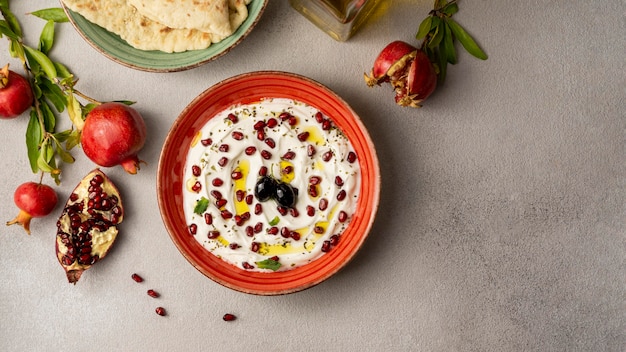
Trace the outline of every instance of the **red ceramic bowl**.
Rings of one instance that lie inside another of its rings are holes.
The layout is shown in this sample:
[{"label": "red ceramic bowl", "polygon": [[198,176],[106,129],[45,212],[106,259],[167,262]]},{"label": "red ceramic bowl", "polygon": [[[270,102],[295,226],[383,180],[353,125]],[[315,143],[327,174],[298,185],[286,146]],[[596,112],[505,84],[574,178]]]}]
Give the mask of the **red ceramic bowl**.
[{"label": "red ceramic bowl", "polygon": [[[316,285],[333,275],[350,261],[361,246],[371,228],[379,202],[380,182],[379,164],[372,141],[359,118],[346,102],[326,87],[308,78],[290,73],[271,71],[262,71],[243,74],[227,79],[204,91],[185,108],[173,125],[166,139],[159,161],[157,181],[157,195],[162,218],[172,240],[184,257],[199,271],[221,285],[246,293],[262,295],[276,295],[296,292]],[[338,245],[315,261],[292,270],[268,273],[246,271],[223,261],[204,248],[194,237],[189,235],[183,209],[183,182],[186,157],[193,137],[215,115],[237,103],[246,104],[257,102],[263,98],[289,98],[309,104],[331,118],[350,140],[359,158],[362,180],[357,209],[349,225],[342,235]]]}]

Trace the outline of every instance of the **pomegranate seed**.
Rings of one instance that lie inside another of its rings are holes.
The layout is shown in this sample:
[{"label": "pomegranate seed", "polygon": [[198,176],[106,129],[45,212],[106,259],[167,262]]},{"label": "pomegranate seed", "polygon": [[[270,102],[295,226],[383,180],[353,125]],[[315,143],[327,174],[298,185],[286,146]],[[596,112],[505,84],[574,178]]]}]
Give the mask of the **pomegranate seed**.
[{"label": "pomegranate seed", "polygon": [[227,144],[223,144],[217,149],[221,152],[228,152],[229,150],[229,145]]},{"label": "pomegranate seed", "polygon": [[350,151],[348,154],[347,158],[348,162],[353,163],[357,160],[357,156],[354,152]]},{"label": "pomegranate seed", "polygon": [[212,190],[210,193],[213,197],[217,199],[221,199],[223,198],[221,192],[220,192],[216,190]]},{"label": "pomegranate seed", "polygon": [[201,144],[204,146],[208,146],[212,144],[212,139],[208,138],[207,139],[203,139],[201,140]]},{"label": "pomegranate seed", "polygon": [[253,201],[253,196],[254,195],[250,194],[246,196],[245,199],[246,204],[251,205]]},{"label": "pomegranate seed", "polygon": [[297,209],[295,208],[291,208],[290,207],[289,212],[292,217],[298,217],[299,215],[299,213]]},{"label": "pomegranate seed", "polygon": [[232,113],[228,114],[227,118],[233,123],[237,123],[238,121],[238,117]]},{"label": "pomegranate seed", "polygon": [[273,128],[277,126],[278,122],[275,118],[271,118],[267,121],[266,126],[269,128]]},{"label": "pomegranate seed", "polygon": [[221,208],[223,207],[227,204],[227,200],[222,198],[223,199],[218,199],[215,203],[215,204],[217,208]]},{"label": "pomegranate seed", "polygon": [[238,190],[234,193],[236,194],[236,199],[238,202],[242,202],[245,196],[245,192],[242,190]]},{"label": "pomegranate seed", "polygon": [[315,147],[313,145],[309,144],[307,148],[307,154],[310,158],[311,157],[314,155],[315,155],[316,151]]},{"label": "pomegranate seed", "polygon": [[225,157],[223,157],[218,160],[218,165],[222,167],[223,167],[228,163],[229,159]]},{"label": "pomegranate seed", "polygon": [[297,231],[293,231],[290,233],[290,237],[296,241],[300,240],[301,238],[301,237],[300,233],[296,232]]},{"label": "pomegranate seed", "polygon": [[253,155],[256,151],[256,147],[252,146],[245,148],[245,154],[251,156],[249,155]]},{"label": "pomegranate seed", "polygon": [[258,252],[260,248],[260,244],[257,242],[252,242],[250,250],[253,252]]},{"label": "pomegranate seed", "polygon": [[340,176],[336,176],[335,179],[335,184],[340,187],[344,185],[344,181],[343,180]]},{"label": "pomegranate seed", "polygon": [[253,237],[254,233],[254,230],[252,226],[247,226],[245,230],[246,235],[249,237]]},{"label": "pomegranate seed", "polygon": [[257,130],[257,139],[261,141],[263,141],[265,138],[265,132],[263,130],[259,130],[258,132]]},{"label": "pomegranate seed", "polygon": [[313,216],[315,215],[315,208],[309,205],[306,207],[307,213],[307,215],[312,217]]},{"label": "pomegranate seed", "polygon": [[291,116],[288,120],[288,124],[291,126],[295,126],[297,123],[297,118],[293,116]]},{"label": "pomegranate seed", "polygon": [[321,249],[322,252],[326,252],[330,251],[331,247],[330,241],[327,240],[323,242]]},{"label": "pomegranate seed", "polygon": [[242,226],[244,224],[245,220],[239,215],[235,215],[234,218],[235,222],[237,226]]},{"label": "pomegranate seed", "polygon": [[205,222],[207,225],[211,225],[213,222],[213,218],[211,214],[209,213],[205,213],[204,216]]},{"label": "pomegranate seed", "polygon": [[242,132],[238,131],[233,131],[231,135],[232,135],[233,139],[240,141],[241,140],[244,138],[244,134]]},{"label": "pomegranate seed", "polygon": [[142,277],[135,273],[134,272],[131,276],[132,279],[136,282],[140,283],[144,281]]},{"label": "pomegranate seed", "polygon": [[280,232],[279,231],[278,227],[272,226],[274,227],[269,228],[267,231],[268,234],[272,235],[276,235]]},{"label": "pomegranate seed", "polygon": [[282,227],[280,231],[281,236],[285,238],[289,238],[291,231],[286,227]]},{"label": "pomegranate seed", "polygon": [[233,217],[233,214],[227,210],[222,210],[221,213],[222,218],[225,219],[229,219]]},{"label": "pomegranate seed", "polygon": [[154,298],[158,298],[160,295],[159,293],[151,289],[149,289],[148,291],[147,289],[147,293],[150,297]]},{"label": "pomegranate seed", "polygon": [[315,118],[316,122],[321,123],[324,121],[324,118],[322,113],[318,111],[317,113],[316,111]]},{"label": "pomegranate seed", "polygon": [[220,178],[216,178],[212,180],[212,185],[216,187],[218,187],[222,186],[224,182]]},{"label": "pomegranate seed", "polygon": [[322,156],[322,160],[326,162],[327,162],[331,160],[333,155],[331,151],[329,151],[325,152]]},{"label": "pomegranate seed", "polygon": [[291,151],[286,152],[283,156],[283,159],[289,160],[293,160],[295,157],[295,152]]},{"label": "pomegranate seed", "polygon": [[254,231],[255,233],[259,233],[261,232],[263,228],[263,224],[262,222],[258,222],[254,227]]},{"label": "pomegranate seed", "polygon": [[195,224],[190,224],[188,228],[189,232],[191,235],[195,235],[197,232],[197,225]]},{"label": "pomegranate seed", "polygon": [[224,314],[223,319],[224,321],[228,321],[228,322],[236,320],[236,316],[232,314],[228,313],[226,314]]},{"label": "pomegranate seed", "polygon": [[197,193],[201,190],[202,186],[200,182],[198,181],[196,181],[192,187],[191,190]]},{"label": "pomegranate seed", "polygon": [[236,243],[230,243],[229,246],[230,249],[235,250],[241,247],[241,246]]},{"label": "pomegranate seed", "polygon": [[314,198],[318,196],[318,193],[317,186],[313,184],[311,184],[310,186],[309,184],[308,191],[309,195]]},{"label": "pomegranate seed", "polygon": [[261,151],[261,155],[264,159],[268,160],[271,159],[272,155],[269,151],[265,150],[263,150]]},{"label": "pomegranate seed", "polygon": [[216,239],[220,236],[220,232],[216,230],[211,230],[213,231],[209,231],[207,237],[210,239]]},{"label": "pomegranate seed", "polygon": [[346,191],[345,190],[341,190],[337,195],[337,200],[341,201],[345,199],[346,195]]},{"label": "pomegranate seed", "polygon": [[338,215],[338,220],[343,223],[344,222],[347,220],[348,216],[346,212],[344,211],[340,211],[340,213]]},{"label": "pomegranate seed", "polygon": [[321,177],[317,176],[311,176],[309,179],[309,184],[314,185],[316,185],[320,183],[321,181]]},{"label": "pomegranate seed", "polygon": [[156,314],[157,314],[161,316],[165,316],[166,314],[166,312],[164,308],[162,307],[157,307],[155,310]]},{"label": "pomegranate seed", "polygon": [[73,202],[79,199],[77,198],[79,197],[78,194],[74,193],[72,193],[69,198],[71,198],[69,199]]},{"label": "pomegranate seed", "polygon": [[262,166],[259,171],[259,176],[266,176],[268,171],[268,168],[266,166]]},{"label": "pomegranate seed", "polygon": [[201,168],[197,165],[193,165],[192,168],[192,174],[197,177],[198,176],[200,176],[201,172]]},{"label": "pomegranate seed", "polygon": [[266,138],[264,142],[271,148],[275,148],[276,144],[274,140],[271,138]]},{"label": "pomegranate seed", "polygon": [[274,256],[269,259],[276,261],[279,261],[279,257],[278,256]]},{"label": "pomegranate seed", "polygon": [[267,124],[263,121],[259,121],[255,123],[253,127],[255,131],[256,130],[262,130],[266,125]]},{"label": "pomegranate seed", "polygon": [[310,135],[309,132],[305,131],[297,135],[298,140],[302,141],[306,141]]},{"label": "pomegranate seed", "polygon": [[245,212],[241,214],[242,219],[245,220],[249,220],[250,218],[250,214],[249,212]]},{"label": "pomegranate seed", "polygon": [[289,119],[292,115],[291,114],[287,112],[284,112],[279,115],[279,117],[282,121],[283,120]]},{"label": "pomegranate seed", "polygon": [[277,209],[277,210],[280,214],[284,216],[285,215],[288,213],[288,209],[286,207],[282,206],[278,206]]},{"label": "pomegranate seed", "polygon": [[247,262],[243,262],[242,265],[243,268],[246,269],[254,269],[254,266],[250,264]]},{"label": "pomegranate seed", "polygon": [[322,122],[322,129],[325,130],[330,130],[330,129],[332,125],[330,120],[327,119]]},{"label": "pomegranate seed", "polygon": [[286,165],[284,169],[283,167],[282,173],[285,174],[289,174],[293,172],[293,167],[288,165],[287,167]]},{"label": "pomegranate seed", "polygon": [[259,203],[258,202],[255,206],[255,210],[254,211],[255,215],[258,215],[262,213],[262,205]]},{"label": "pomegranate seed", "polygon": [[328,200],[325,198],[321,198],[319,202],[319,209],[323,211],[327,209],[328,204]]},{"label": "pomegranate seed", "polygon": [[329,241],[330,241],[331,246],[336,246],[338,244],[339,240],[339,235],[335,234],[331,236]]},{"label": "pomegranate seed", "polygon": [[238,171],[233,171],[231,174],[231,178],[235,180],[238,180],[242,178],[243,176],[242,172]]},{"label": "pomegranate seed", "polygon": [[323,234],[325,231],[323,227],[319,226],[315,226],[313,230],[316,234]]}]

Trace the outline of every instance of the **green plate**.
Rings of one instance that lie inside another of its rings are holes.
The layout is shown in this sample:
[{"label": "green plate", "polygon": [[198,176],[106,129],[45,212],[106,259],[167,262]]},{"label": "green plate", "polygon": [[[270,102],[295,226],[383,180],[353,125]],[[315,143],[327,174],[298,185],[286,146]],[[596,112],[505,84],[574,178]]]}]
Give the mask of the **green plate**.
[{"label": "green plate", "polygon": [[147,51],[137,49],[131,46],[117,35],[87,20],[79,14],[70,10],[62,4],[71,22],[81,36],[92,46],[106,57],[122,65],[139,70],[153,72],[173,72],[191,69],[213,60],[227,53],[244,39],[256,25],[267,4],[268,0],[252,0],[248,6],[248,17],[240,27],[230,36],[218,43],[214,43],[206,49],[172,53],[168,53],[160,51]]}]

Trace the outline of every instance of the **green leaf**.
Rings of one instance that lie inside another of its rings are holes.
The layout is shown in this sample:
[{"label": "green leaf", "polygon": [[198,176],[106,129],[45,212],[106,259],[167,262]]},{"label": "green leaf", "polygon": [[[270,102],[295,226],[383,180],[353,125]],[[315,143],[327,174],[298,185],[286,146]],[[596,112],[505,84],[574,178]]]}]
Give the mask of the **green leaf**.
[{"label": "green leaf", "polygon": [[456,2],[453,2],[449,3],[443,7],[444,8],[440,11],[449,16],[451,16],[457,13],[459,9],[458,5]]},{"label": "green leaf", "polygon": [[54,132],[54,131],[56,124],[56,116],[55,116],[47,102],[43,101],[42,101],[40,105],[40,109],[42,113],[44,127],[46,132]]},{"label": "green leaf", "polygon": [[455,37],[470,54],[479,59],[486,60],[487,56],[470,35],[455,21],[451,18],[447,18],[446,20]]},{"label": "green leaf", "polygon": [[456,50],[454,44],[452,33],[447,22],[444,22],[444,34],[443,39],[440,45],[440,49],[445,56],[448,63],[453,64],[457,64],[457,59]]},{"label": "green leaf", "polygon": [[48,80],[44,80],[42,87],[41,85],[43,95],[53,104],[58,112],[61,113],[63,112],[67,103],[67,98],[61,89],[56,85],[52,83]]},{"label": "green leaf", "polygon": [[70,93],[67,97],[67,106],[68,110],[67,111],[70,119],[74,126],[80,131],[81,131],[84,125],[83,112],[80,105],[79,101],[75,98],[73,94]]},{"label": "green leaf", "polygon": [[0,6],[0,11],[8,24],[9,27],[12,31],[14,33],[19,37],[22,37],[22,31],[19,23],[17,19],[14,14],[10,11],[8,3],[5,7],[5,5]]},{"label": "green leaf", "polygon": [[50,20],[44,26],[40,36],[39,45],[39,49],[42,53],[47,54],[53,46],[55,29],[54,27],[55,23]]},{"label": "green leaf", "polygon": [[[36,62],[38,63],[45,74],[53,81],[57,76],[56,69],[54,65],[47,55],[38,50],[32,48],[28,46],[24,45],[24,48],[29,58],[32,58]],[[29,59],[29,64],[31,60]]]},{"label": "green leaf", "polygon": [[18,58],[24,63],[25,61],[25,54],[22,46],[18,40],[11,39],[9,46],[9,52],[11,56],[11,57]]},{"label": "green leaf", "polygon": [[73,163],[75,160],[73,156],[67,151],[65,150],[59,141],[55,139],[56,147],[56,151],[62,161],[69,164]]},{"label": "green leaf", "polygon": [[136,103],[134,101],[124,100],[114,100],[113,102],[121,103],[126,105],[130,106]]},{"label": "green leaf", "polygon": [[265,260],[257,262],[256,263],[258,267],[258,268],[265,269],[269,269],[273,271],[275,271],[279,269],[282,265],[282,264],[275,260],[271,259],[265,259]]},{"label": "green leaf", "polygon": [[67,69],[67,67],[62,64],[58,62],[53,62],[54,65],[56,69],[57,73],[59,77],[64,79],[70,78],[73,76],[71,72]]},{"label": "green leaf", "polygon": [[43,9],[32,12],[31,14],[35,16],[48,21],[52,21],[58,23],[68,22],[69,20],[66,14],[62,8],[50,8],[46,9]]},{"label": "green leaf", "polygon": [[57,132],[53,134],[54,139],[61,143],[65,142],[70,136],[72,132],[72,130],[65,130],[63,131]]},{"label": "green leaf", "polygon": [[39,146],[43,138],[41,127],[37,114],[33,108],[30,114],[30,119],[26,131],[26,139],[27,151],[30,164],[33,173],[37,173],[38,171],[37,161],[40,155]]},{"label": "green leaf", "polygon": [[278,224],[280,220],[281,219],[277,216],[275,216],[269,223],[270,226],[273,226]]},{"label": "green leaf", "polygon": [[426,36],[430,31],[433,17],[431,16],[427,16],[421,23],[419,27],[418,31],[416,35],[416,39],[420,40],[425,38]]},{"label": "green leaf", "polygon": [[194,213],[201,215],[207,210],[209,204],[209,200],[207,198],[203,197],[199,200],[198,200],[194,208]]},{"label": "green leaf", "polygon": [[76,146],[80,144],[81,132],[77,130],[72,130],[68,137],[66,141],[66,150],[70,150]]},{"label": "green leaf", "polygon": [[6,36],[11,39],[18,40],[19,40],[19,36],[13,32],[6,20],[0,20],[0,34],[2,34]]},{"label": "green leaf", "polygon": [[434,34],[433,35],[428,43],[429,48],[434,48],[438,46],[441,42],[443,38],[444,34],[444,27],[442,22],[440,21],[438,25],[435,30]]}]

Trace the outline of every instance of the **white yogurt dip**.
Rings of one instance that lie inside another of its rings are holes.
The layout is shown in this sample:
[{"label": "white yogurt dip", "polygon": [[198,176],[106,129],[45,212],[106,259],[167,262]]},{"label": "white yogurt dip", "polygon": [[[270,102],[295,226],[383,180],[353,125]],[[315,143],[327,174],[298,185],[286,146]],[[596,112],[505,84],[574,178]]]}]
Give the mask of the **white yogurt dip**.
[{"label": "white yogurt dip", "polygon": [[[283,271],[309,263],[332,249],[349,223],[356,209],[361,180],[360,167],[354,149],[345,135],[325,116],[316,109],[303,103],[289,99],[273,98],[246,105],[236,105],[216,115],[196,135],[187,156],[183,195],[185,216],[190,233],[209,251],[223,260],[242,269],[264,272]],[[294,206],[283,206],[274,198],[260,202],[255,195],[255,186],[263,175],[289,186],[298,193]]]}]

